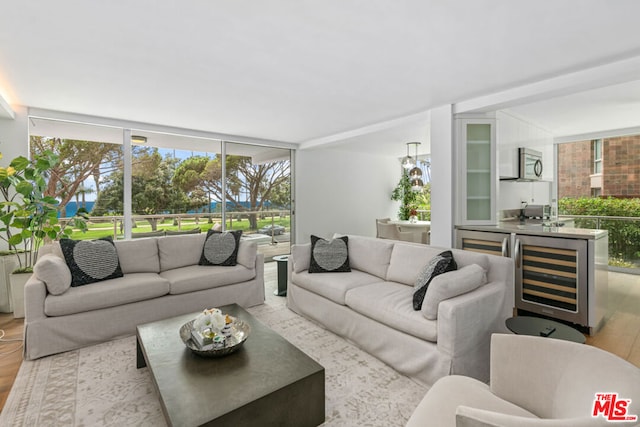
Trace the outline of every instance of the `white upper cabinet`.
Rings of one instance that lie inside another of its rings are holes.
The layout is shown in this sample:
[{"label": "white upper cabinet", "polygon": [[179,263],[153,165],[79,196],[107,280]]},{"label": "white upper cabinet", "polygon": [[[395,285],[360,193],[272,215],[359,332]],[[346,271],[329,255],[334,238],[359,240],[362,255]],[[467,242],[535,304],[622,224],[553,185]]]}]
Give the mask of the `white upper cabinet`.
[{"label": "white upper cabinet", "polygon": [[495,224],[497,220],[497,186],[498,180],[496,158],[496,123],[495,118],[473,117],[458,115],[455,120],[456,124],[457,174],[457,183],[458,195],[457,200],[458,224]]}]

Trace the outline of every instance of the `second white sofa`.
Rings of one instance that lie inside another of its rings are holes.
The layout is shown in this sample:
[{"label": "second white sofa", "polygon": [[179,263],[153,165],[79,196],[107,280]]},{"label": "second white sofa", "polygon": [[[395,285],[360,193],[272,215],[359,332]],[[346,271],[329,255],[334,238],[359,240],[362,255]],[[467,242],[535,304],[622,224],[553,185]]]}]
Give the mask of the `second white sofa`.
[{"label": "second white sofa", "polygon": [[[322,325],[331,331],[349,340],[394,368],[399,372],[428,385],[449,374],[467,375],[486,382],[489,378],[489,354],[491,333],[508,332],[503,322],[512,315],[514,303],[514,265],[511,259],[460,250],[348,235],[349,272],[309,273],[311,254],[311,243],[294,245],[289,261],[288,308]],[[416,279],[434,257],[446,250],[451,250],[459,270],[440,275],[435,287],[433,281],[428,289],[422,311],[413,310],[412,301]],[[469,290],[462,271],[478,270],[478,266],[485,271],[486,279],[470,287],[474,290],[457,292],[458,284]]]}]

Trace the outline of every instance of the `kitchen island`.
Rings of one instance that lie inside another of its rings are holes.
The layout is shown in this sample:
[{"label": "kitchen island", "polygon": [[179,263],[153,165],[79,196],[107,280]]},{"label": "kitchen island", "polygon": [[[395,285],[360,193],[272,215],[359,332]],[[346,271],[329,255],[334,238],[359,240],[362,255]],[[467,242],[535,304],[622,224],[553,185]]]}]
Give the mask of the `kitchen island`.
[{"label": "kitchen island", "polygon": [[572,323],[592,335],[602,326],[607,308],[608,270],[608,231],[585,229],[551,225],[547,222],[510,220],[500,222],[495,225],[456,225],[456,248],[514,258],[515,264],[515,307],[519,313],[536,314]]}]

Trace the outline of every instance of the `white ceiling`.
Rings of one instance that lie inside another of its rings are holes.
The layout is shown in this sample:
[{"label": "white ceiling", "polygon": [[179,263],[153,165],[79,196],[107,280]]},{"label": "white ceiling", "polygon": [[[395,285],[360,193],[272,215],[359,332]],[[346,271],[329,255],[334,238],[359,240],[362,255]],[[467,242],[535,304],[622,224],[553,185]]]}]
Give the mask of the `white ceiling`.
[{"label": "white ceiling", "polygon": [[[386,129],[375,129],[375,124],[421,113],[437,106],[454,103],[589,68],[640,55],[640,2],[633,0],[558,0],[551,2],[499,0],[322,0],[247,0],[240,2],[216,0],[151,0],[92,2],[80,0],[34,0],[6,2],[0,14],[0,94],[11,104],[213,132],[305,144],[342,133],[350,141],[342,147],[369,148],[402,155],[409,140],[427,140],[425,123],[405,121]],[[578,110],[571,104],[537,104],[513,112],[530,117],[554,132],[576,132],[591,108],[605,108],[600,99],[584,95]],[[637,88],[632,92],[620,88],[615,99],[606,102],[617,108],[614,119],[621,121],[623,115],[638,116]],[[371,135],[351,131],[372,128]]]},{"label": "white ceiling", "polygon": [[519,116],[525,117],[551,131],[558,136],[578,135],[586,133],[593,133],[612,130],[640,127],[640,80],[586,91],[566,96],[558,97],[508,109]]}]

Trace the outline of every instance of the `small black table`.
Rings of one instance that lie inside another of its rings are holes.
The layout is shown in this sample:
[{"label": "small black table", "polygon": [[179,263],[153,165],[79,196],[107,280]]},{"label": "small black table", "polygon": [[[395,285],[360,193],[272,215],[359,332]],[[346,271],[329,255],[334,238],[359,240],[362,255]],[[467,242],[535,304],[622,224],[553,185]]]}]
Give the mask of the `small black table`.
[{"label": "small black table", "polygon": [[287,262],[290,255],[281,255],[279,256],[274,256],[273,260],[277,262],[278,280],[278,287],[274,294],[274,295],[279,296],[287,296],[287,289],[288,273]]},{"label": "small black table", "polygon": [[518,316],[506,319],[506,326],[510,331],[520,335],[542,336],[570,341],[583,344],[586,342],[585,336],[577,330],[569,326],[552,320],[530,316]]}]

